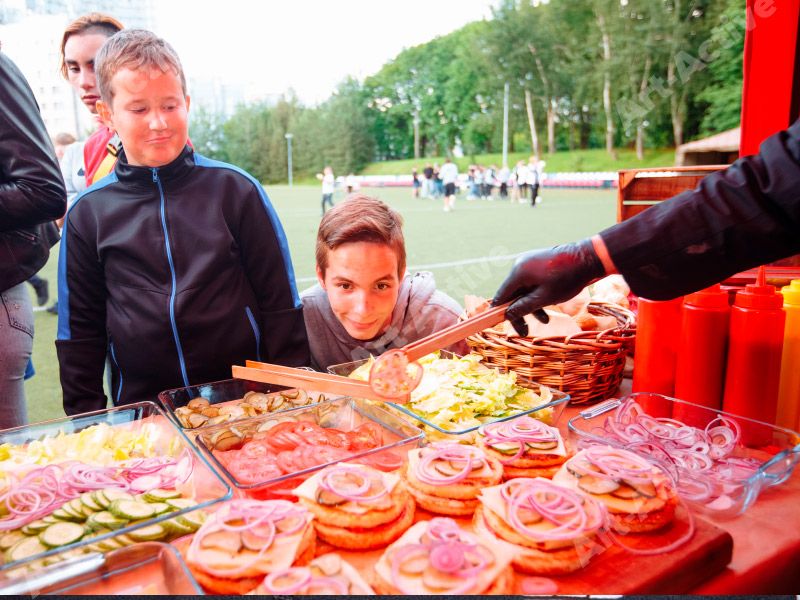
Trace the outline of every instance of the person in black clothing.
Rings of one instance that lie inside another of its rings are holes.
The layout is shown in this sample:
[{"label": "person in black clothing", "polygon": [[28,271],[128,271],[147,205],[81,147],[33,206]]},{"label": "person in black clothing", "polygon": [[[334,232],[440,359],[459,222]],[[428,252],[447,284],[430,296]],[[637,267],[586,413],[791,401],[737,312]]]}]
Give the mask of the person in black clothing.
[{"label": "person in black clothing", "polygon": [[156,398],[161,390],[230,378],[231,366],[252,359],[294,366],[308,365],[310,358],[303,317],[287,243],[280,221],[261,185],[241,169],[196,155],[187,143],[189,102],[179,58],[168,44],[148,31],[129,29],[110,37],[96,55],[95,64],[102,101],[98,102],[99,115],[119,134],[123,149],[111,174],[81,194],[66,215],[59,267],[59,317],[57,346],[65,412],[73,414],[106,407],[102,377],[107,354],[110,358],[111,391],[115,405]]},{"label": "person in black clothing", "polygon": [[32,352],[34,327],[30,294],[24,283],[41,268],[47,260],[50,248],[57,238],[57,229],[53,221],[62,216],[66,208],[66,192],[52,144],[41,118],[35,98],[26,80],[13,62],[0,51],[0,183],[0,404],[0,430],[26,424],[27,414],[23,382]]},{"label": "person in black clothing", "polygon": [[617,272],[623,275],[635,294],[656,300],[667,300],[708,287],[740,271],[800,253],[800,123],[799,119],[791,127],[768,138],[762,144],[758,154],[742,158],[726,169],[712,174],[703,179],[695,190],[685,192],[605,230],[589,239],[548,249],[530,251],[519,257],[494,297],[495,305],[514,300],[505,314],[519,333],[526,334],[523,315],[531,313],[544,320],[541,308],[573,298],[589,281]]}]

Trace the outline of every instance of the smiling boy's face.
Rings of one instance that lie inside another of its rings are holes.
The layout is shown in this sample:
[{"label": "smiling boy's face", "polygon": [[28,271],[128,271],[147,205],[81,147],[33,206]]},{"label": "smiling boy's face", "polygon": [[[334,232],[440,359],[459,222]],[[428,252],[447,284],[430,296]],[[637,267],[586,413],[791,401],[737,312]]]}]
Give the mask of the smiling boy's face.
[{"label": "smiling boy's face", "polygon": [[102,101],[97,104],[99,114],[111,129],[115,130],[120,137],[129,164],[150,167],[160,167],[173,161],[183,149],[188,139],[188,121],[189,97],[184,95],[179,77],[174,72],[148,68],[136,70],[122,68],[112,76],[111,85],[114,95],[109,105]]},{"label": "smiling boy's face", "polygon": [[317,267],[318,280],[327,293],[332,310],[350,336],[358,340],[370,340],[385,332],[391,323],[391,318],[400,290],[397,253],[388,245],[364,242],[344,244],[328,252],[328,263],[324,273]]}]

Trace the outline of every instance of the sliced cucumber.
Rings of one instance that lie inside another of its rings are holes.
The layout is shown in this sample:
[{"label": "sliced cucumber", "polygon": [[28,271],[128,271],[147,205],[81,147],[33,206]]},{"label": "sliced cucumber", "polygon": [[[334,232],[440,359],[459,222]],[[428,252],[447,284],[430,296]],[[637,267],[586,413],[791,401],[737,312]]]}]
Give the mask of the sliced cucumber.
[{"label": "sliced cucumber", "polygon": [[6,551],[17,543],[26,538],[26,535],[19,530],[14,530],[10,532],[5,534],[0,537],[0,550]]},{"label": "sliced cucumber", "polygon": [[5,552],[6,562],[11,562],[24,559],[47,551],[49,549],[41,543],[38,537],[25,537]]},{"label": "sliced cucumber", "polygon": [[97,546],[104,552],[118,549],[124,546],[118,539],[119,537],[118,535],[117,537],[105,539],[97,542]]},{"label": "sliced cucumber", "polygon": [[165,538],[169,534],[161,524],[156,524],[132,531],[127,535],[135,541],[157,541]]},{"label": "sliced cucumber", "polygon": [[84,519],[93,512],[83,505],[80,498],[74,498],[68,502],[64,509],[69,512],[73,512],[77,515]]},{"label": "sliced cucumber", "polygon": [[56,518],[51,514],[44,517],[43,517],[42,521],[49,524],[52,524],[60,521],[60,519]]},{"label": "sliced cucumber", "polygon": [[169,529],[173,533],[177,536],[181,536],[186,535],[193,533],[195,529],[180,522],[175,518],[164,522],[163,525]]},{"label": "sliced cucumber", "polygon": [[80,496],[80,500],[84,507],[92,512],[98,512],[104,510],[103,506],[99,505],[90,492],[86,492]]},{"label": "sliced cucumber", "polygon": [[163,502],[167,500],[179,498],[181,497],[181,493],[175,490],[158,489],[154,489],[144,493],[145,500],[149,502]]},{"label": "sliced cucumber", "polygon": [[64,522],[51,525],[39,534],[39,540],[45,545],[51,548],[68,545],[78,541],[85,535],[86,531],[81,524]]},{"label": "sliced cucumber", "polygon": [[162,514],[176,510],[175,508],[171,506],[164,502],[154,502],[149,505],[155,510],[155,514],[158,515]]},{"label": "sliced cucumber", "polygon": [[105,505],[106,509],[113,501],[118,500],[134,500],[134,496],[129,493],[119,489],[115,488],[108,488],[103,490],[102,489],[102,494],[106,501]]},{"label": "sliced cucumber", "polygon": [[182,525],[195,531],[202,526],[206,519],[206,514],[201,511],[194,511],[184,515],[179,515],[174,519]]},{"label": "sliced cucumber", "polygon": [[55,510],[52,514],[53,517],[61,521],[83,521],[85,517],[76,515],[71,509],[67,508],[67,505],[65,505],[60,508]]},{"label": "sliced cucumber", "polygon": [[102,510],[106,508],[110,502],[107,499],[102,493],[102,490],[93,490],[95,491],[89,492],[93,500],[100,508]]},{"label": "sliced cucumber", "polygon": [[99,529],[104,528],[112,530],[119,529],[127,525],[128,520],[117,516],[108,511],[101,511],[90,516],[87,520],[86,524],[94,529]]},{"label": "sliced cucumber", "polygon": [[518,453],[520,450],[520,444],[511,442],[500,442],[502,443],[493,444],[489,447],[501,453],[511,455]]},{"label": "sliced cucumber", "polygon": [[116,543],[120,544],[120,547],[128,546],[132,545],[137,542],[131,536],[127,534],[122,534],[113,538]]},{"label": "sliced cucumber", "polygon": [[176,509],[179,510],[196,506],[197,503],[193,500],[184,498],[175,498],[166,500],[166,503]]},{"label": "sliced cucumber", "polygon": [[134,500],[116,499],[109,505],[108,509],[111,514],[118,517],[131,520],[136,520],[152,518],[156,514],[152,504],[142,503]]}]

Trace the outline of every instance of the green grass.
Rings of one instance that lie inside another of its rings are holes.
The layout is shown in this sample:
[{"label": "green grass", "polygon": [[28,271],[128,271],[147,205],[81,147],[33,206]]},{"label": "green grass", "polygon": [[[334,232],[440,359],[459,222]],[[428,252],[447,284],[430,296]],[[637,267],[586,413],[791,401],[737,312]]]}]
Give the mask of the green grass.
[{"label": "green grass", "polygon": [[[552,154],[546,154],[542,157],[546,162],[546,172],[574,172],[617,171],[624,168],[638,168],[661,167],[674,165],[674,149],[665,148],[646,150],[644,159],[640,161],[636,158],[635,151],[631,149],[617,149],[618,157],[615,162],[604,149],[579,150],[570,152],[559,152]],[[420,172],[427,163],[443,163],[445,157],[427,157],[418,159],[409,159],[372,163],[362,171],[362,175],[385,175],[408,174],[415,166]],[[466,171],[469,164],[495,165],[499,167],[502,162],[502,154],[497,153],[466,156],[455,161],[460,171]],[[509,166],[513,167],[519,160],[527,160],[530,153],[509,153]]]},{"label": "green grass", "polygon": [[[462,303],[464,294],[492,295],[510,268],[511,259],[507,257],[528,249],[556,244],[587,236],[613,223],[615,219],[615,190],[543,190],[543,202],[535,208],[503,201],[467,201],[459,197],[454,213],[443,213],[441,201],[413,199],[409,188],[368,189],[364,192],[381,198],[403,214],[409,269],[424,268],[433,272],[440,288]],[[318,186],[268,186],[267,191],[282,221],[288,238],[299,289],[310,287],[314,282],[314,247],[320,215],[320,192]],[[55,346],[57,317],[45,312],[36,312],[35,317],[34,362],[37,374],[26,383],[30,422],[35,422],[63,416]],[[57,246],[40,275],[50,280],[51,296],[56,296]],[[338,193],[334,201],[341,201],[344,197]]]}]

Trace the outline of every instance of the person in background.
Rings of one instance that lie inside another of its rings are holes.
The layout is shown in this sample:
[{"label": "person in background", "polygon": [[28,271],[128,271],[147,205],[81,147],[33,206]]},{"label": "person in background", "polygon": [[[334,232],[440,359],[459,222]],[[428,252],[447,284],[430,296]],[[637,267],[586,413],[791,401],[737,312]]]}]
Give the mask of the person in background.
[{"label": "person in background", "polygon": [[510,171],[507,165],[504,164],[502,168],[498,172],[497,178],[499,185],[499,194],[501,199],[505,199],[508,198],[508,184],[510,176]]},{"label": "person in background", "polygon": [[[61,66],[61,73],[77,93],[89,112],[96,117],[97,113],[96,104],[100,97],[95,74],[94,62],[96,53],[106,40],[123,28],[123,24],[113,17],[101,13],[93,12],[78,18],[68,25],[63,33],[60,46]],[[112,171],[120,148],[119,139],[110,128],[98,121],[98,128],[83,144],[83,167],[85,181],[87,186],[97,181]],[[70,160],[70,165],[74,164],[74,160]]]},{"label": "person in background", "polygon": [[547,249],[534,250],[520,255],[493,298],[494,305],[514,300],[505,315],[521,335],[528,333],[523,317],[532,313],[543,320],[541,308],[571,299],[590,282],[608,274],[621,273],[635,294],[655,300],[669,300],[713,285],[740,271],[800,253],[800,123],[799,119],[787,129],[767,138],[762,144],[758,154],[741,158],[726,169],[705,177],[696,188],[653,206],[631,218],[602,231],[591,238]]},{"label": "person in background", "polygon": [[423,170],[423,175],[424,177],[422,191],[422,198],[429,198],[433,197],[435,192],[434,187],[435,186],[434,179],[434,170],[432,165],[428,163]]},{"label": "person in background", "polygon": [[335,177],[331,166],[325,166],[322,173],[318,173],[317,177],[322,183],[322,200],[321,207],[323,217],[326,211],[326,204],[333,208],[333,196],[335,189]]},{"label": "person in background", "polygon": [[[326,213],[318,229],[316,249],[316,269],[318,284],[302,293],[303,308],[313,367],[323,370],[332,365],[360,360],[410,343],[457,322],[462,310],[457,302],[436,288],[433,276],[430,272],[406,273],[406,252],[400,215],[379,199],[355,194]],[[463,341],[449,348],[460,355],[469,352]]]},{"label": "person in background", "polygon": [[0,430],[27,424],[27,409],[23,383],[27,368],[32,370],[31,357],[33,346],[34,324],[31,300],[25,282],[45,264],[54,239],[49,236],[48,229],[57,236],[56,226],[51,222],[63,215],[66,205],[66,194],[51,141],[48,136],[34,96],[25,78],[13,62],[0,50],[0,176],[0,403]]},{"label": "person in background", "polygon": [[346,191],[347,195],[351,194],[358,191],[359,187],[358,181],[356,177],[353,173],[350,173],[346,176],[345,181]]},{"label": "person in background", "polygon": [[535,155],[530,157],[528,165],[528,180],[531,190],[531,207],[535,207],[537,203],[541,201],[539,194],[539,190],[545,164],[545,161],[541,160]]},{"label": "person in background", "polygon": [[309,364],[308,345],[288,245],[281,223],[261,184],[241,169],[197,155],[187,143],[189,98],[178,54],[163,40],[145,30],[123,30],[108,39],[97,54],[98,110],[105,123],[117,132],[123,145],[112,174],[80,194],[66,215],[59,267],[60,298],[57,349],[65,412],[70,415],[106,407],[102,376],[107,355],[110,359],[111,391],[115,405],[154,399],[161,390],[230,378],[231,365],[253,359],[294,366]]},{"label": "person in background", "polygon": [[418,172],[415,166],[412,170],[412,198],[420,198],[420,190],[421,184]]},{"label": "person in background", "polygon": [[454,210],[456,194],[456,187],[458,175],[458,169],[448,156],[445,161],[440,173],[442,182],[444,186],[443,201],[443,211],[448,212]]}]

